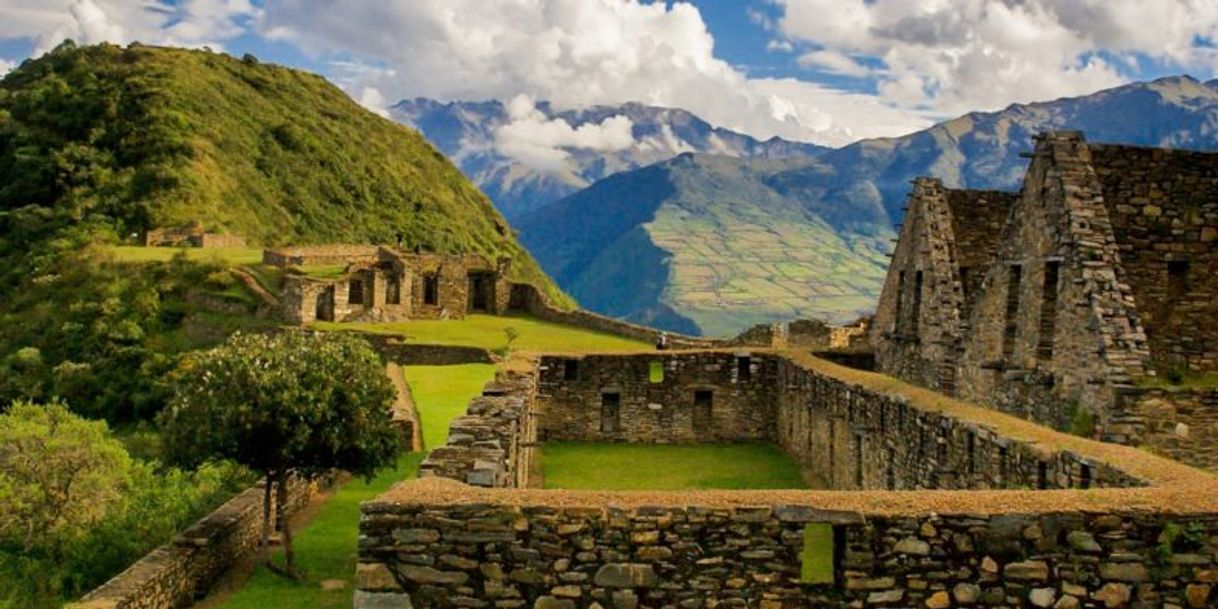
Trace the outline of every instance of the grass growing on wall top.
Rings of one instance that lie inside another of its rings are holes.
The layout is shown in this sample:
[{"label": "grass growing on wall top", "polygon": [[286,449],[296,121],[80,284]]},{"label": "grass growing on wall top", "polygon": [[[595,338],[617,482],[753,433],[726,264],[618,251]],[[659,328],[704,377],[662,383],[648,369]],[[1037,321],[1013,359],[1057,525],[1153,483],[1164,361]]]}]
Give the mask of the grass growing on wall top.
[{"label": "grass growing on wall top", "polygon": [[121,246],[107,248],[117,262],[166,262],[172,260],[175,255],[182,254],[189,260],[203,262],[217,262],[238,265],[260,264],[262,260],[262,249],[247,247],[228,247],[206,248]]},{"label": "grass growing on wall top", "polygon": [[610,490],[773,489],[802,489],[807,487],[797,464],[777,447],[769,444],[718,444],[662,445],[554,442],[545,444],[542,449],[542,463],[545,488]]},{"label": "grass growing on wall top", "polygon": [[469,346],[495,350],[503,349],[507,341],[505,330],[510,327],[519,333],[512,346],[516,350],[553,353],[591,351],[633,351],[652,348],[650,344],[641,341],[521,316],[470,315],[460,320],[415,320],[393,323],[363,323],[317,322],[312,327],[324,330],[351,330],[404,337],[411,343]]}]

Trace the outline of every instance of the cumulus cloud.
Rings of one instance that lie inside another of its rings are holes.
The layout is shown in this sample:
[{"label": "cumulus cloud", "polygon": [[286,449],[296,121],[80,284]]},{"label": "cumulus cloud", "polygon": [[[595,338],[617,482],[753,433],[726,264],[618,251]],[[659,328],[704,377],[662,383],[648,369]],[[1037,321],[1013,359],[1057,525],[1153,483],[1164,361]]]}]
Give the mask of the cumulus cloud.
[{"label": "cumulus cloud", "polygon": [[411,2],[357,3],[344,7],[342,20],[316,18],[332,9],[326,0],[284,0],[265,6],[261,27],[265,35],[288,41],[318,56],[341,56],[395,68],[393,77],[373,76],[346,86],[350,92],[373,85],[392,98],[423,96],[441,99],[509,99],[521,93],[567,108],[632,101],[687,109],[717,125],[767,139],[773,136],[835,144],[875,133],[875,124],[895,125],[903,133],[930,124],[926,114],[893,105],[872,95],[847,93],[805,81],[754,79],[714,55],[714,40],[696,7],[687,3],[650,3],[616,0],[543,0],[488,2],[481,0],[415,0]]},{"label": "cumulus cloud", "polygon": [[362,88],[357,101],[367,109],[385,118],[389,118],[388,102],[383,94],[375,87],[368,86]]},{"label": "cumulus cloud", "polygon": [[7,74],[7,73],[16,68],[17,65],[16,62],[10,61],[0,58],[0,79]]},{"label": "cumulus cloud", "polygon": [[495,130],[494,137],[495,147],[497,151],[530,167],[551,171],[564,169],[570,154],[566,149],[586,149],[606,152],[626,149],[635,144],[632,132],[633,123],[629,118],[619,115],[609,117],[598,123],[586,123],[575,128],[561,118],[550,119],[544,113],[537,109],[534,101],[526,95],[518,95],[506,104],[509,121]]},{"label": "cumulus cloud", "polygon": [[29,38],[34,40],[34,55],[39,55],[69,38],[83,44],[110,42],[124,44],[134,41],[153,44],[193,47],[208,46],[220,48],[223,42],[244,32],[246,23],[257,18],[261,11],[248,0],[184,0],[172,3],[165,0],[134,2],[127,0],[4,0],[4,19],[0,20],[0,38]]},{"label": "cumulus cloud", "polygon": [[[1127,81],[1126,70],[1141,57],[1168,68],[1214,72],[1215,50],[1197,42],[1218,40],[1218,3],[1211,0],[1163,0],[1149,5],[1143,0],[968,0],[917,2],[898,0],[777,0],[784,12],[777,25],[782,35],[814,49],[799,58],[803,65],[850,76],[878,76],[878,94],[905,107],[928,107],[945,114],[999,107],[1015,101],[1030,101],[1091,92]],[[878,70],[856,70],[841,58],[868,57],[883,67]]]}]

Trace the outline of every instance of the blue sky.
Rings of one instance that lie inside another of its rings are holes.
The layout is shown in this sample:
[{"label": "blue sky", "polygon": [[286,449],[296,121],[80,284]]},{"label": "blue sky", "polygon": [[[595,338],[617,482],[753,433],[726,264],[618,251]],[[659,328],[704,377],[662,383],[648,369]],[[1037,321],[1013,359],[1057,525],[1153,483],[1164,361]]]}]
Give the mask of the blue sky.
[{"label": "blue sky", "polygon": [[773,135],[833,145],[876,135],[897,135],[964,112],[1091,92],[1131,81],[1183,73],[1210,80],[1218,69],[1218,3],[1211,0],[827,0],[712,0],[639,2],[635,0],[413,0],[345,2],[334,0],[0,0],[0,73],[68,37],[82,43],[139,41],[255,54],[262,59],[323,73],[363,104],[381,112],[396,99],[421,96],[443,99],[549,99],[562,108],[633,101],[686,108],[717,124],[765,138]]}]

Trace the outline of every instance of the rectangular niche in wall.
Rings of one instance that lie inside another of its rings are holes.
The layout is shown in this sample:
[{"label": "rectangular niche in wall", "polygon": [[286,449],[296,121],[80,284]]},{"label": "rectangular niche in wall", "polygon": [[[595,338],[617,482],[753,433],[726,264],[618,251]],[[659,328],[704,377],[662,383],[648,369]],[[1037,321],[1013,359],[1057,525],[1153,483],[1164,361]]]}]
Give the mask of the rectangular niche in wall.
[{"label": "rectangular niche in wall", "polygon": [[737,357],[737,382],[747,382],[751,380],[751,367],[752,361],[750,356],[744,355]]},{"label": "rectangular niche in wall", "polygon": [[1052,360],[1053,356],[1057,311],[1060,262],[1056,260],[1045,261],[1043,285],[1037,354],[1038,359],[1045,361]]},{"label": "rectangular niche in wall", "polygon": [[694,390],[694,406],[692,419],[693,429],[695,433],[699,433],[708,431],[712,429],[713,415],[713,390],[706,389]]},{"label": "rectangular niche in wall", "polygon": [[439,300],[438,295],[439,279],[437,275],[433,274],[429,274],[423,276],[423,301],[425,305],[437,305]]},{"label": "rectangular niche in wall", "polygon": [[602,432],[610,433],[619,431],[620,427],[620,406],[621,398],[620,393],[614,392],[603,392],[601,395],[601,424],[600,428]]},{"label": "rectangular niche in wall", "polygon": [[578,380],[578,367],[579,361],[575,359],[564,359],[563,374],[563,379],[566,381],[571,381]]},{"label": "rectangular niche in wall", "polygon": [[1009,365],[1013,356],[1018,332],[1018,313],[1020,301],[1020,293],[1022,274],[1022,266],[1015,264],[1008,267],[1008,283],[1007,287],[1002,350],[1004,363]]},{"label": "rectangular niche in wall", "polygon": [[364,285],[362,280],[358,279],[349,279],[348,294],[348,304],[363,304],[364,300]]},{"label": "rectangular niche in wall", "polygon": [[386,285],[386,304],[393,305],[397,305],[401,304],[401,284],[399,278],[396,276],[391,276],[387,278]]}]

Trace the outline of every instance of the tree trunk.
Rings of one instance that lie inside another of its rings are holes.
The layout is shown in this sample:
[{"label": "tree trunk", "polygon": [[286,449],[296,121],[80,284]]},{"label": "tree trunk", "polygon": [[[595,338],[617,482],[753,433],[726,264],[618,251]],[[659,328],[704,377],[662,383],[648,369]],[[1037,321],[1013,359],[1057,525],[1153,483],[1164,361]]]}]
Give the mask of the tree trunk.
[{"label": "tree trunk", "polygon": [[270,563],[270,548],[271,520],[271,506],[272,476],[269,470],[266,475],[264,491],[263,512],[263,524],[260,544],[261,562],[266,563]]},{"label": "tree trunk", "polygon": [[300,579],[300,575],[296,568],[295,564],[291,530],[287,509],[288,499],[288,471],[279,471],[277,487],[277,503],[278,521],[280,526],[282,543],[285,560],[285,570],[287,575],[295,579]]}]

